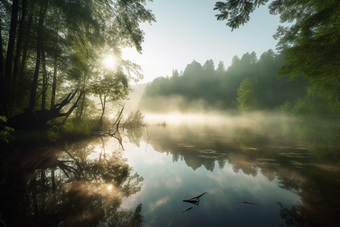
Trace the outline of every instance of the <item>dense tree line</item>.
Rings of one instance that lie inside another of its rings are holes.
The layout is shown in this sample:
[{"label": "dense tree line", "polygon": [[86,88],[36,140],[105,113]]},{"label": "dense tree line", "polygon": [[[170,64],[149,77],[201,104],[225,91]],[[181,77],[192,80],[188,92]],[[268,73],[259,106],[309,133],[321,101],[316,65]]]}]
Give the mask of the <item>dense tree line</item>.
[{"label": "dense tree line", "polygon": [[[236,56],[232,59],[232,63],[226,70],[223,62],[220,61],[216,69],[212,60],[207,60],[203,66],[195,61],[188,65],[183,72],[179,73],[174,69],[172,76],[167,78],[163,77],[156,78],[151,84],[146,87],[145,92],[141,99],[140,104],[145,110],[156,111],[173,111],[177,109],[184,111],[188,110],[192,107],[198,109],[197,105],[205,109],[234,110],[238,108],[241,110],[262,110],[267,109],[272,110],[277,109],[284,104],[286,100],[291,101],[306,95],[305,87],[307,86],[306,80],[300,79],[290,81],[285,78],[278,80],[274,75],[284,63],[284,56],[276,54],[270,49],[257,59],[255,52],[244,54],[241,59]],[[165,102],[160,102],[164,98]],[[177,100],[173,102],[170,100]]]},{"label": "dense tree line", "polygon": [[[287,22],[293,22],[291,26],[279,26],[274,37],[279,40],[278,45],[279,53],[285,55],[285,63],[278,72],[277,77],[283,77],[288,76],[291,78],[303,77],[307,79],[309,84],[306,97],[297,101],[296,103],[286,102],[282,109],[295,115],[306,116],[339,117],[340,113],[340,99],[339,92],[340,86],[339,79],[340,33],[339,25],[340,19],[340,1],[336,0],[323,1],[321,0],[299,0],[295,1],[289,0],[275,0],[270,3],[269,7],[270,13],[275,15],[279,14],[282,23]],[[228,0],[224,2],[217,2],[214,9],[220,11],[216,16],[218,20],[228,20],[227,26],[233,29],[237,29],[241,25],[249,21],[249,15],[258,7],[267,3],[268,0]]]},{"label": "dense tree line", "polygon": [[[128,82],[142,78],[139,66],[129,61],[121,59],[121,48],[127,46],[134,47],[141,53],[141,44],[144,38],[143,32],[139,27],[139,23],[146,21],[151,22],[155,20],[151,11],[144,8],[145,0],[119,1],[105,0],[85,0],[81,1],[59,0],[2,0],[0,4],[0,41],[1,45],[0,64],[0,114],[9,118],[26,111],[38,117],[37,110],[46,115],[48,109],[56,109],[60,99],[64,98],[73,90],[72,97],[77,97],[73,101],[77,100],[75,117],[79,119],[89,116],[91,104],[89,97],[94,94],[101,98],[101,115],[103,115],[108,101],[116,102],[126,97],[129,91]],[[102,66],[103,59],[109,55],[116,56],[116,66],[113,70]]]},{"label": "dense tree line", "polygon": [[[196,106],[212,106],[221,109],[235,109],[238,101],[239,110],[253,110],[274,109],[281,105],[281,110],[301,116],[340,117],[340,99],[339,92],[340,86],[338,73],[340,69],[339,61],[340,39],[339,29],[340,13],[340,4],[339,0],[322,1],[300,0],[296,1],[286,0],[275,0],[270,3],[269,8],[271,14],[279,14],[282,23],[287,22],[293,22],[292,26],[284,27],[280,25],[274,38],[279,40],[277,47],[278,53],[267,52],[262,55],[259,60],[254,62],[254,54],[246,54],[240,59],[234,58],[233,63],[224,74],[224,79],[218,76],[217,70],[204,79],[199,79],[202,75],[207,74],[206,70],[194,61],[189,67],[196,68],[196,72],[190,71],[197,76],[189,82],[190,77],[185,71],[175,83],[173,78],[159,78],[148,87],[141,101],[141,105],[150,110],[162,110],[173,109],[173,105],[167,106],[160,97],[169,97],[168,92],[173,90],[172,96],[180,95],[179,109],[186,109],[193,99],[201,101],[195,102]],[[227,24],[232,30],[237,29],[249,21],[251,13],[258,7],[266,4],[269,0],[228,0],[224,2],[216,2],[214,10],[220,11],[216,16],[218,20],[228,20]],[[152,102],[160,102],[160,104],[152,105]],[[177,84],[176,88],[171,84]]]}]

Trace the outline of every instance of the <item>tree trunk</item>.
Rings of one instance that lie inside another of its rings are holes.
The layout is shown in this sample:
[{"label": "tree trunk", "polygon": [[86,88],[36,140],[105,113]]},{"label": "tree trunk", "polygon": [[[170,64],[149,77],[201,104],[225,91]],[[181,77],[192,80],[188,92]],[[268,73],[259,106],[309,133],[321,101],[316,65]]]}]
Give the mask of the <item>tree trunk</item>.
[{"label": "tree trunk", "polygon": [[31,112],[34,110],[36,94],[37,86],[38,82],[38,78],[40,66],[40,56],[42,47],[41,44],[44,40],[43,39],[43,28],[44,18],[46,11],[47,5],[47,1],[45,4],[45,8],[44,10],[40,10],[39,21],[38,33],[37,40],[37,52],[36,63],[33,81],[32,84],[30,99],[29,106],[29,111]]},{"label": "tree trunk", "polygon": [[46,194],[45,189],[46,191],[45,184],[45,170],[41,169],[40,168],[41,178],[41,187],[40,204],[40,215],[41,225],[42,227],[46,225],[44,225],[45,214],[46,198]]},{"label": "tree trunk", "polygon": [[[27,1],[28,0],[23,0],[22,3],[22,14],[19,26],[18,37],[16,48],[16,51],[14,60],[13,75],[12,84],[13,84],[12,88],[13,96],[14,96],[15,95],[17,75],[18,73],[18,65],[20,54],[22,47],[22,38],[24,23],[26,15]],[[13,102],[14,98],[15,97],[12,97],[12,104]]]},{"label": "tree trunk", "polygon": [[55,176],[55,169],[51,169],[51,177],[52,189],[52,193],[53,197],[52,204],[54,207],[56,200],[56,191]]},{"label": "tree trunk", "polygon": [[[65,117],[62,123],[63,124],[65,123],[71,113],[72,113],[73,109],[77,107],[78,105],[78,103],[81,97],[84,93],[84,91],[82,91],[79,96],[75,104],[71,108],[68,112],[61,115],[59,116],[65,116]],[[76,93],[76,91],[71,98],[72,99],[73,97]]]},{"label": "tree trunk", "polygon": [[80,92],[80,94],[76,101],[72,106],[66,113],[62,113],[60,112],[62,108],[68,104],[75,96],[77,92],[76,90],[74,93],[70,93],[63,101],[58,104],[55,105],[49,110],[29,111],[19,114],[12,118],[10,118],[9,125],[10,126],[16,129],[30,129],[45,126],[48,121],[58,117],[68,117],[72,112],[78,105],[78,103],[83,93],[84,92]]},{"label": "tree trunk", "polygon": [[[85,107],[86,98],[86,94],[85,91],[82,99],[82,108],[79,116],[79,120],[80,120],[84,112],[84,107],[85,109],[84,105]],[[83,90],[85,90],[85,86],[84,85]]]},{"label": "tree trunk", "polygon": [[[58,60],[57,53],[55,53],[54,58],[54,67],[53,74],[52,85],[51,102],[51,109],[54,106],[55,102],[55,98],[57,82],[57,78]],[[58,23],[59,19],[59,14],[56,19],[57,23],[56,22],[56,27],[55,31],[57,39],[57,44],[59,41],[59,33],[58,35],[59,25]]]},{"label": "tree trunk", "polygon": [[3,54],[2,41],[1,26],[1,22],[0,24],[0,43],[1,47],[0,52],[0,91],[1,89],[0,96],[2,104],[2,108],[0,110],[0,115],[4,115],[8,118],[7,103],[5,99],[4,79],[4,67]]},{"label": "tree trunk", "polygon": [[[19,0],[13,0],[12,9],[11,22],[9,36],[8,44],[6,61],[4,79],[4,84],[5,102],[8,104],[10,97],[11,89],[10,85],[11,85],[12,62],[13,58],[14,47],[15,41],[16,32],[17,24],[17,16],[19,8]],[[6,113],[6,114],[8,118],[8,113]]]},{"label": "tree trunk", "polygon": [[105,97],[102,97],[101,93],[99,96],[101,102],[102,110],[101,116],[99,120],[98,124],[102,123],[102,120],[105,112],[106,102],[106,97],[105,93],[103,96]]},{"label": "tree trunk", "polygon": [[47,83],[48,77],[47,79],[46,62],[46,57],[45,52],[44,43],[42,43],[42,58],[43,68],[43,72],[42,89],[42,95],[41,110],[45,110],[46,108],[46,97]]},{"label": "tree trunk", "polygon": [[34,211],[35,225],[38,226],[38,211],[37,194],[37,188],[36,181],[36,177],[35,174],[31,180],[31,188],[33,204]]},{"label": "tree trunk", "polygon": [[[39,31],[38,34],[37,51],[36,64],[33,81],[32,84],[31,92],[30,97],[29,107],[29,111],[32,112],[34,108],[35,104],[36,91],[37,89],[38,79],[40,64],[40,40],[42,39],[39,39],[40,33]],[[40,20],[39,22],[39,28],[40,26]]]},{"label": "tree trunk", "polygon": [[25,67],[27,55],[28,49],[28,45],[30,41],[31,36],[30,33],[33,17],[33,14],[31,13],[29,18],[27,32],[25,35],[26,38],[24,43],[23,52],[22,60],[21,64],[20,73],[19,75],[22,77],[24,77]]},{"label": "tree trunk", "polygon": [[83,88],[82,86],[83,93],[82,104],[80,106],[80,111],[78,108],[77,112],[76,119],[78,121],[80,121],[81,118],[84,112],[86,99],[85,86],[86,88],[86,74],[85,72],[83,83]]},{"label": "tree trunk", "polygon": [[52,87],[51,102],[51,109],[54,106],[55,102],[56,87],[56,83],[57,69],[57,57],[55,57],[54,66],[53,76]]}]

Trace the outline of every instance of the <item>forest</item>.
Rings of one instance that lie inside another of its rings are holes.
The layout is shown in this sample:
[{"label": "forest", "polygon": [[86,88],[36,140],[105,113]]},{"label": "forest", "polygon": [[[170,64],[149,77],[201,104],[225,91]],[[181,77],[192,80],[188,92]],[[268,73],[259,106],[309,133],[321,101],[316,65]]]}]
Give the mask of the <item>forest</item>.
[{"label": "forest", "polygon": [[[121,57],[121,50],[125,47],[133,47],[141,54],[144,34],[138,25],[142,22],[154,22],[155,18],[151,11],[145,8],[146,0],[120,1],[105,0],[101,1],[19,0],[9,1],[5,0],[0,2],[0,41],[1,45],[0,64],[0,110],[1,138],[6,138],[15,129],[31,129],[43,127],[49,122],[55,121],[55,128],[70,127],[74,129],[76,124],[79,132],[89,131],[93,124],[89,120],[102,121],[107,105],[115,105],[120,111],[120,101],[126,97],[131,90],[129,82],[138,81],[143,78],[140,66]],[[115,67],[107,67],[103,62],[109,59],[115,62]],[[99,111],[96,105],[90,97],[97,97],[100,102]],[[72,115],[72,123],[66,120]]]},{"label": "forest", "polygon": [[[173,70],[172,76],[167,78],[163,77],[156,78],[150,85],[146,87],[145,92],[140,102],[141,109],[148,111],[159,111],[170,112],[176,109],[183,111],[194,111],[200,108],[207,110],[226,110],[233,111],[237,110],[244,111],[273,110],[277,110],[286,102],[295,103],[297,99],[302,98],[306,95],[306,89],[308,82],[302,78],[298,78],[291,80],[288,78],[276,79],[275,74],[284,63],[284,56],[275,54],[271,49],[263,53],[258,60],[255,52],[244,54],[241,58],[234,56],[231,66],[226,69],[222,60],[215,69],[213,60],[207,60],[202,67],[200,63],[194,61],[186,67],[184,71],[178,74],[178,70]],[[173,105],[168,105],[170,101],[164,102],[155,101],[158,99],[173,100]],[[155,102],[164,104],[157,105],[153,105]]]},{"label": "forest", "polygon": [[[261,55],[258,60],[254,52],[244,54],[240,60],[236,55],[230,66],[225,70],[223,63],[219,63],[216,69],[212,60],[206,61],[202,67],[196,60],[188,65],[182,73],[174,70],[171,77],[160,77],[156,79],[147,87],[140,103],[142,109],[153,112],[168,112],[175,107],[181,111],[199,110],[199,106],[205,106],[201,109],[235,110],[240,111],[259,111],[280,109],[282,111],[296,116],[305,117],[339,118],[340,114],[339,51],[340,44],[339,13],[340,6],[339,1],[282,1],[276,0],[269,4],[270,13],[275,15],[280,14],[280,23],[294,22],[293,26],[279,26],[273,37],[278,40],[276,52],[269,50]],[[240,1],[217,2],[214,9],[218,11],[217,20],[227,20],[227,26],[233,30],[250,21],[250,14],[260,6],[266,4],[269,0],[249,1]],[[161,102],[167,99],[167,103]],[[157,106],[151,104],[157,102]]]},{"label": "forest", "polygon": [[[78,131],[88,131],[89,125],[95,125],[94,120],[101,123],[109,104],[121,109],[121,100],[126,99],[131,90],[129,82],[138,81],[143,78],[140,66],[128,60],[121,58],[122,48],[133,47],[141,53],[144,34],[138,25],[143,22],[155,22],[155,18],[151,11],[145,8],[146,0],[93,1],[23,0],[5,1],[0,4],[1,19],[0,26],[1,53],[0,58],[0,118],[2,138],[8,137],[12,129],[30,129],[44,126],[52,121],[56,127],[65,129],[66,125],[72,128],[81,127]],[[245,54],[240,58],[235,56],[227,70],[222,61],[215,67],[213,60],[208,60],[202,65],[194,60],[183,71],[173,70],[171,77],[159,77],[148,86],[140,102],[141,109],[147,112],[167,112],[175,110],[185,111],[200,110],[257,111],[281,110],[287,113],[305,117],[313,116],[330,118],[339,117],[340,112],[339,83],[339,56],[338,1],[332,0],[324,4],[322,1],[308,2],[273,1],[269,4],[270,14],[280,14],[281,23],[298,21],[290,27],[279,27],[274,37],[278,42],[276,51],[269,50],[257,57],[254,52]],[[217,20],[228,20],[227,24],[233,31],[249,21],[249,15],[268,0],[259,1],[238,1],[216,2],[214,10],[218,11]],[[103,62],[110,58],[114,58],[115,68],[106,67]],[[93,100],[95,95],[99,101],[99,110]],[[305,9],[298,13],[293,8]]]}]

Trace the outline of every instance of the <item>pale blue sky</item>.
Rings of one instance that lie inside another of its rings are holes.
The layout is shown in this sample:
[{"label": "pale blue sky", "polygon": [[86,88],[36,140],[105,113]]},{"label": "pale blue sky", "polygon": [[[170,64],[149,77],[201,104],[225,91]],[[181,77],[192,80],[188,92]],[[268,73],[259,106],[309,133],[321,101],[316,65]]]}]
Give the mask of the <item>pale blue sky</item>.
[{"label": "pale blue sky", "polygon": [[140,83],[151,82],[154,78],[162,76],[171,76],[173,68],[180,71],[185,69],[188,64],[195,60],[203,65],[206,60],[213,59],[216,68],[219,61],[223,61],[226,68],[231,64],[232,57],[236,55],[240,57],[245,53],[255,51],[259,59],[261,54],[269,49],[275,50],[277,42],[273,37],[279,24],[279,15],[269,15],[268,5],[262,6],[255,11],[250,16],[250,22],[231,32],[230,28],[225,25],[227,21],[217,21],[215,15],[219,12],[213,10],[216,0],[155,0],[146,4],[146,8],[151,9],[156,18],[157,22],[152,24],[146,23],[141,24],[141,28],[145,33],[145,40],[142,45],[143,49],[142,55],[138,54],[134,49],[125,49],[123,57],[136,63],[142,66],[144,78]]}]

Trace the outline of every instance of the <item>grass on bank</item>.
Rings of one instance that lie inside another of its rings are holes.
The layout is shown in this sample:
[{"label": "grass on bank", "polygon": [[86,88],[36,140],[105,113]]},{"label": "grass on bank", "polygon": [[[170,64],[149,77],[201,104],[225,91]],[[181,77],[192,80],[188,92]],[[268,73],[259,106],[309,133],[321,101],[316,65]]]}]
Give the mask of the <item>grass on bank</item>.
[{"label": "grass on bank", "polygon": [[[61,141],[85,138],[94,135],[98,132],[105,128],[111,127],[115,120],[110,121],[110,120],[104,117],[101,121],[97,118],[90,118],[78,120],[74,118],[68,119],[64,122],[64,118],[57,118],[50,121],[47,125],[42,128],[33,129],[29,130],[15,130],[11,128],[6,126],[2,126],[2,123],[6,123],[7,119],[1,116],[0,117],[0,144],[17,143],[33,143],[46,142]],[[128,128],[139,127],[144,125],[144,116],[139,109],[138,111],[132,111],[126,118],[122,117],[120,125],[124,128]]]},{"label": "grass on bank", "polygon": [[80,121],[75,121],[72,119],[67,120],[63,125],[62,123],[62,119],[55,119],[48,123],[45,127],[41,128],[34,129],[28,130],[16,130],[14,137],[10,142],[13,143],[19,143],[42,142],[50,142],[60,140],[67,140],[79,138],[86,137],[93,135],[98,129],[98,120],[91,119],[87,119]]}]

